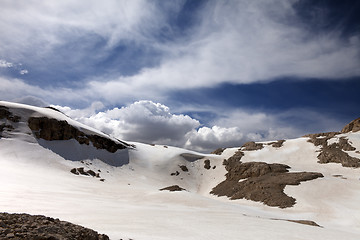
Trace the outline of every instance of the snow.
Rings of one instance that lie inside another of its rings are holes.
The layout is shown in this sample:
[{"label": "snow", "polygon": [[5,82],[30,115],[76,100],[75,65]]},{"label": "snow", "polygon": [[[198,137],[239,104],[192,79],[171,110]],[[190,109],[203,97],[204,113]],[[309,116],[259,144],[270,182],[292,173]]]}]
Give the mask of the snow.
[{"label": "snow", "polygon": [[[133,239],[137,240],[162,239],[208,239],[212,240],[225,239],[360,239],[360,209],[358,205],[360,201],[360,169],[345,168],[338,164],[318,164],[316,158],[319,148],[308,142],[308,138],[288,139],[280,149],[265,144],[263,149],[255,151],[246,151],[242,162],[257,161],[286,164],[291,167],[290,171],[310,171],[321,172],[325,177],[285,188],[285,193],[297,199],[297,204],[293,208],[281,209],[242,199],[234,201],[208,194],[212,188],[225,179],[226,170],[222,164],[223,160],[233,155],[239,148],[226,149],[221,155],[204,154],[169,146],[134,143],[137,148],[112,154],[102,150],[97,150],[91,145],[81,145],[76,141],[49,141],[34,139],[25,123],[19,122],[15,131],[0,139],[0,164],[1,168],[0,209],[7,212],[24,212],[32,214],[42,214],[79,224],[108,235],[113,239]],[[44,109],[17,104],[0,102],[23,117],[36,116],[46,116],[66,120],[71,124],[87,131],[104,134],[69,119],[64,115],[50,109]],[[71,174],[70,169],[79,167],[99,173],[104,182],[95,177]],[[360,151],[360,133],[350,133],[346,135],[355,147]],[[319,224],[322,228],[284,221],[288,219],[299,220],[312,220]],[[176,184],[188,190],[180,192],[159,191],[159,189]],[[204,168],[204,159],[210,160],[211,167],[217,166],[208,170]],[[188,172],[181,171],[180,164],[188,167]],[[171,176],[177,170],[179,175]]]}]

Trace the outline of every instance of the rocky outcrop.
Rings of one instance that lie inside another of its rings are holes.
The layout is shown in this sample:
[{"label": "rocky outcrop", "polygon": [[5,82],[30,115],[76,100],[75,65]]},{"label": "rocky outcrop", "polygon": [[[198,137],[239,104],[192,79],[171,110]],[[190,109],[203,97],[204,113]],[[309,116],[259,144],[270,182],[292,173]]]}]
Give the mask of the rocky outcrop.
[{"label": "rocky outcrop", "polygon": [[245,198],[249,200],[262,202],[269,206],[284,208],[291,207],[296,203],[296,199],[286,195],[284,189],[286,185],[298,185],[303,181],[307,181],[322,177],[324,176],[320,173],[312,172],[302,172],[290,173],[288,172],[289,166],[282,164],[270,164],[263,162],[251,162],[243,163],[239,160],[245,155],[242,151],[238,151],[231,157],[228,160],[224,160],[225,169],[228,171],[226,175],[226,180],[222,182],[212,189],[211,194],[222,196],[226,196],[233,200]]},{"label": "rocky outcrop", "polygon": [[208,170],[211,168],[210,162],[211,161],[207,159],[205,160],[204,161],[204,168]]},{"label": "rocky outcrop", "polygon": [[73,126],[69,124],[64,120],[51,119],[46,117],[30,117],[28,120],[28,126],[33,132],[36,137],[39,138],[50,141],[55,140],[68,140],[73,139],[77,140],[80,144],[84,144],[89,145],[90,141],[96,149],[105,149],[110,152],[113,153],[120,149],[124,149],[130,146],[122,142],[121,143],[117,143],[112,140],[111,139],[96,135],[88,135]]},{"label": "rocky outcrop", "polygon": [[338,141],[329,145],[327,141],[341,133],[331,132],[330,133],[310,134],[305,136],[310,138],[308,141],[312,143],[316,146],[320,146],[321,148],[320,152],[317,157],[319,160],[318,162],[323,164],[328,163],[340,163],[344,167],[349,167],[360,168],[360,159],[355,157],[350,156],[350,155],[344,151],[353,151],[357,149],[352,146],[349,142],[347,138],[343,137],[343,136],[338,139]]},{"label": "rocky outcrop", "polygon": [[226,148],[219,148],[217,149],[210,153],[212,154],[221,155]]},{"label": "rocky outcrop", "polygon": [[19,122],[21,118],[22,117],[14,115],[8,110],[10,109],[4,106],[0,106],[0,119],[4,119],[4,118],[10,121],[15,122]]},{"label": "rocky outcrop", "polygon": [[0,137],[4,136],[3,135],[4,130],[5,131],[9,132],[14,130],[15,129],[13,125],[15,123],[19,122],[21,118],[20,116],[13,115],[9,110],[8,108],[4,106],[0,106],[0,120],[2,119],[6,119],[5,122],[1,123],[0,126]]},{"label": "rocky outcrop", "polygon": [[244,151],[250,151],[259,150],[263,148],[263,144],[261,143],[256,143],[252,141],[250,142],[245,142],[247,143],[243,144],[242,149]]},{"label": "rocky outcrop", "polygon": [[179,165],[180,169],[185,172],[188,172],[189,171],[187,167],[188,166],[183,165]]},{"label": "rocky outcrop", "polygon": [[186,191],[186,189],[182,188],[177,185],[172,185],[174,186],[171,186],[160,189],[158,190],[162,191],[166,190],[171,191]]},{"label": "rocky outcrop", "polygon": [[80,175],[80,174],[82,175],[95,177],[100,178],[100,174],[99,173],[95,173],[93,170],[89,170],[85,171],[83,167],[79,167],[81,168],[74,168],[70,170],[70,172],[76,175]]},{"label": "rocky outcrop", "polygon": [[277,140],[279,141],[269,143],[268,145],[271,145],[273,147],[278,148],[282,147],[284,142],[286,141],[284,140]]},{"label": "rocky outcrop", "polygon": [[352,121],[344,127],[341,131],[342,133],[355,132],[360,131],[360,118],[358,118]]},{"label": "rocky outcrop", "polygon": [[301,224],[306,225],[317,227],[322,227],[315,222],[310,220],[296,220],[282,219],[272,218],[272,220],[276,220],[285,221]]},{"label": "rocky outcrop", "polygon": [[57,219],[47,217],[40,215],[18,214],[0,213],[0,239],[11,239],[26,240],[30,239],[43,240],[61,240],[66,239],[89,240],[109,240],[108,236],[87,228]]}]

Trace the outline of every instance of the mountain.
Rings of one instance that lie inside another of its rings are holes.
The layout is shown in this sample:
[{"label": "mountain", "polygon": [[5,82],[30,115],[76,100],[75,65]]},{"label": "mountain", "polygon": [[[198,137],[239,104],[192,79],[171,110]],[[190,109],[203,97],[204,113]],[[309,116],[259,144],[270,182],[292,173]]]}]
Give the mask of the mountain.
[{"label": "mountain", "polygon": [[55,109],[35,107],[0,101],[0,163],[1,169],[0,212],[42,215],[71,222],[105,234],[112,239],[319,239],[360,239],[360,209],[358,205],[360,198],[360,135],[358,119],[349,124],[340,132],[310,134],[299,138],[266,142],[250,142],[236,148],[220,149],[209,155],[174,147],[121,141],[73,120]]}]

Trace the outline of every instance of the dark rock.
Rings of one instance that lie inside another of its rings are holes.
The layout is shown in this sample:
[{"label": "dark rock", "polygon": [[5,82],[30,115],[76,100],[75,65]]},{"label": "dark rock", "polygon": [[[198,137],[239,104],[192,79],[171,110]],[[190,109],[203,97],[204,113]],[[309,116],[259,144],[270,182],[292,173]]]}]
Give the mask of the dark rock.
[{"label": "dark rock", "polygon": [[204,168],[208,170],[211,168],[210,162],[211,161],[207,159],[205,160],[204,161]]},{"label": "dark rock", "polygon": [[349,155],[345,151],[352,151],[356,150],[348,141],[348,139],[344,137],[340,137],[338,143],[334,143],[328,146],[328,140],[334,137],[340,133],[331,132],[330,133],[310,134],[305,136],[310,138],[308,141],[313,143],[316,146],[321,146],[321,150],[317,157],[319,160],[318,162],[323,164],[328,163],[340,163],[344,167],[349,167],[360,168],[360,159]]},{"label": "dark rock", "polygon": [[263,148],[263,144],[261,143],[256,143],[252,141],[250,142],[246,142],[248,143],[243,144],[242,149],[244,151],[250,151],[259,150]]},{"label": "dark rock", "polygon": [[76,168],[74,168],[70,170],[70,172],[76,175],[79,175],[79,173]]},{"label": "dark rock", "polygon": [[96,174],[93,170],[89,170],[87,171],[86,172],[86,173],[94,177],[96,176]]},{"label": "dark rock", "polygon": [[350,167],[359,168],[360,166],[360,159],[358,158],[352,157],[347,154],[347,153],[336,147],[331,145],[330,147],[323,147],[323,148],[319,155],[317,156],[319,160],[318,162],[323,164],[328,163],[338,163],[342,164],[343,167]]},{"label": "dark rock", "polygon": [[172,173],[169,175],[174,176],[178,176],[180,174],[177,170],[175,173]]},{"label": "dark rock", "polygon": [[187,189],[182,188],[177,185],[172,185],[174,186],[171,186],[160,189],[158,190],[162,191],[166,190],[171,191],[183,191]]},{"label": "dark rock", "polygon": [[86,176],[90,175],[86,172],[85,172],[83,167],[79,167],[81,168],[77,168],[77,171],[82,175],[88,175]]},{"label": "dark rock", "polygon": [[68,140],[73,139],[77,140],[80,144],[84,144],[89,145],[90,141],[96,149],[105,149],[110,152],[113,153],[120,149],[124,149],[129,147],[123,143],[119,144],[108,138],[96,135],[88,135],[69,124],[64,120],[50,119],[46,117],[30,117],[28,120],[28,125],[29,127],[37,138],[41,138],[48,141],[57,140]]},{"label": "dark rock", "polygon": [[245,199],[262,202],[269,206],[276,206],[282,208],[290,207],[294,205],[296,201],[295,199],[286,195],[283,191],[286,185],[298,185],[303,181],[307,181],[324,176],[320,173],[308,172],[288,173],[289,166],[282,164],[270,164],[262,162],[252,162],[242,163],[240,160],[244,153],[239,151],[227,160],[224,160],[225,169],[228,171],[226,175],[226,180],[222,182],[211,190],[211,194],[222,196],[226,196],[233,200],[245,198]]},{"label": "dark rock", "polygon": [[217,149],[210,153],[212,154],[221,155],[226,148],[219,148]]},{"label": "dark rock", "polygon": [[311,226],[320,227],[322,227],[316,223],[316,222],[308,220],[285,220],[287,221],[297,223]]},{"label": "dark rock", "polygon": [[184,165],[179,165],[179,167],[180,167],[182,171],[187,172],[189,171],[187,167]]},{"label": "dark rock", "polygon": [[360,131],[360,118],[358,118],[352,121],[344,127],[341,131],[342,133],[355,132]]},{"label": "dark rock", "polygon": [[272,142],[267,145],[271,145],[273,147],[278,148],[282,147],[284,142],[286,141],[284,140],[279,140],[276,142]]},{"label": "dark rock", "polygon": [[309,138],[308,142],[312,142],[315,146],[323,145],[327,145],[327,141],[331,138],[336,137],[334,136],[341,134],[338,132],[328,132],[326,133],[310,134],[303,136],[305,137],[309,137],[310,139]]},{"label": "dark rock", "polygon": [[4,124],[0,124],[0,133],[4,131],[10,131],[14,130],[14,127],[11,125],[3,123]]},{"label": "dark rock", "polygon": [[340,146],[338,147],[345,151],[355,151],[356,149],[356,148],[352,146],[349,142],[347,138],[343,137],[340,137],[339,139],[339,143],[337,143],[337,146]]},{"label": "dark rock", "polygon": [[22,117],[14,115],[8,110],[10,109],[4,106],[0,106],[0,119],[4,119],[4,118],[10,121],[15,122],[15,123],[20,121]]},{"label": "dark rock", "polygon": [[66,239],[89,240],[109,240],[109,237],[107,235],[101,234],[93,230],[77,225],[51,218],[40,215],[18,214],[0,213],[0,217],[1,221],[6,222],[6,231],[0,231],[0,239],[18,239],[49,240],[61,240]]}]

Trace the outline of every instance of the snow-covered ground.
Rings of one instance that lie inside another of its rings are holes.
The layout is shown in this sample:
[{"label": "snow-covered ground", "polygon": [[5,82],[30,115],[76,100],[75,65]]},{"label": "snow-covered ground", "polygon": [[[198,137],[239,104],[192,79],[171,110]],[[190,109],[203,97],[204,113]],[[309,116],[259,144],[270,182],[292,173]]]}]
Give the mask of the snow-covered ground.
[{"label": "snow-covered ground", "polygon": [[[69,119],[64,115],[53,110],[33,107],[5,102],[0,102],[0,106],[7,106],[13,114],[22,116],[15,129],[0,139],[0,164],[1,168],[0,181],[0,212],[23,212],[33,214],[41,214],[72,222],[106,234],[112,239],[199,239],[352,239],[360,239],[360,169],[346,168],[334,163],[326,164],[317,163],[318,148],[304,138],[288,140],[279,149],[266,144],[262,150],[246,151],[241,161],[246,162],[252,161],[272,163],[281,163],[291,166],[290,172],[306,171],[321,172],[325,177],[302,183],[298,186],[286,186],[285,193],[297,199],[294,207],[282,209],[247,200],[230,200],[210,194],[211,189],[224,180],[226,171],[222,163],[236,152],[239,148],[227,149],[220,155],[207,155],[169,146],[129,143],[137,146],[126,151],[128,159],[120,164],[110,165],[98,159],[124,158],[123,149],[112,154],[103,149],[99,150],[90,145],[81,145],[76,140],[56,141],[48,141],[35,138],[27,126],[27,118],[31,116],[44,116],[63,120],[87,133],[93,133],[107,137],[105,134]],[[360,158],[360,132],[344,134],[357,149],[348,153],[352,156]],[[69,170],[80,167],[99,173],[100,178],[73,174]],[[323,227],[317,227],[290,222],[284,220],[312,220]],[[178,185],[188,191],[171,192],[158,190],[173,185]],[[204,159],[210,160],[211,169],[204,168]],[[73,157],[65,152],[75,152]],[[183,171],[185,165],[188,171]]]}]

